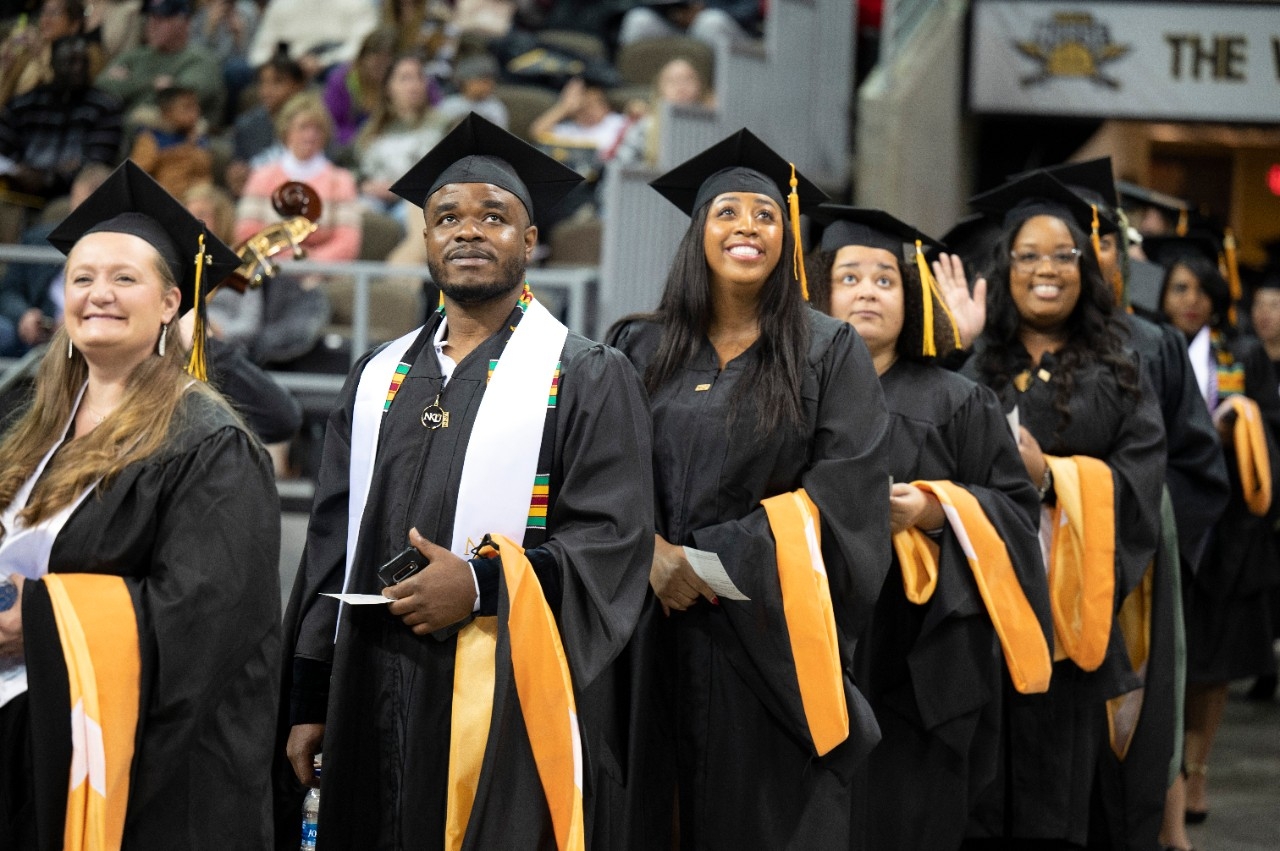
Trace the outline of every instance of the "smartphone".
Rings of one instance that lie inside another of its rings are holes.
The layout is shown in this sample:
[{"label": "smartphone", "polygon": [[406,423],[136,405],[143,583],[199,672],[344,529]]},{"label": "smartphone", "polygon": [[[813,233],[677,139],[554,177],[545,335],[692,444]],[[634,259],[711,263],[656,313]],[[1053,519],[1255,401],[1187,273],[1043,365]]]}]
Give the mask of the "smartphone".
[{"label": "smartphone", "polygon": [[409,546],[379,568],[378,575],[381,581],[388,587],[396,584],[414,575],[427,566],[427,559],[414,546]]}]

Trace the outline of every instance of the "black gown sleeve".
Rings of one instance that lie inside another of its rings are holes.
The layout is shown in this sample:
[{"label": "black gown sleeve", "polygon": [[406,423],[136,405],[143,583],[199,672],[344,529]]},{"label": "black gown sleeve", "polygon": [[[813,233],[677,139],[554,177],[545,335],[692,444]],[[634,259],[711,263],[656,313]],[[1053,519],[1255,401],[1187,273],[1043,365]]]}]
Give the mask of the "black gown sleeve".
[{"label": "black gown sleeve", "polygon": [[[890,565],[889,472],[883,446],[887,439],[889,418],[878,379],[866,348],[851,332],[838,334],[819,367],[819,393],[808,468],[802,472],[799,483],[816,505],[821,517],[821,543],[845,670],[850,670],[854,642],[866,625]],[[763,507],[757,507],[744,517],[695,530],[691,535],[693,547],[718,553],[733,583],[750,599],[743,602],[720,600],[726,617],[709,619],[725,652],[755,670],[756,694],[793,735],[802,741],[810,741],[783,610],[774,539]],[[860,724],[859,709],[866,706],[846,676],[852,737]]]},{"label": "black gown sleeve", "polygon": [[1220,443],[1207,408],[1200,394],[1182,334],[1170,326],[1160,325],[1161,337],[1157,367],[1160,373],[1157,391],[1160,395],[1163,418],[1167,429],[1167,484],[1175,513],[1180,551],[1193,567],[1198,561],[1209,532],[1225,509],[1229,495],[1229,483]]},{"label": "black gown sleeve", "polygon": [[1166,459],[1164,423],[1150,379],[1142,372],[1140,400],[1119,390],[1122,412],[1119,430],[1113,436],[1104,461],[1112,470],[1114,489],[1116,582],[1116,610],[1141,579],[1155,555],[1160,535],[1160,508]]},{"label": "black gown sleeve", "polygon": [[547,517],[548,539],[529,557],[536,570],[547,571],[543,551],[553,559],[560,572],[558,620],[576,690],[587,689],[628,643],[644,601],[654,545],[652,429],[647,401],[635,369],[619,352],[598,344],[576,357],[561,380],[555,469],[551,481],[559,483]]},{"label": "black gown sleeve", "polygon": [[296,433],[302,424],[302,408],[293,395],[259,367],[251,362],[239,346],[212,337],[207,340],[208,363],[210,383],[220,391],[247,423],[255,435],[265,443],[274,443],[286,440]]}]

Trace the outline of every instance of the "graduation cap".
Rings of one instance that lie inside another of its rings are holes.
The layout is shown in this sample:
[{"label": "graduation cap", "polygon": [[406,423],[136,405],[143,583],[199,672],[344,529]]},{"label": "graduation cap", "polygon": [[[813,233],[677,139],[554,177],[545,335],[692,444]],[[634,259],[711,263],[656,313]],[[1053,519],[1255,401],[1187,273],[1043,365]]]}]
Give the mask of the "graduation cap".
[{"label": "graduation cap", "polygon": [[1094,232],[1096,216],[1096,230],[1101,234],[1118,233],[1118,225],[1112,218],[1086,201],[1055,177],[1043,170],[1035,170],[1010,180],[997,188],[970,198],[969,203],[975,209],[994,216],[1002,216],[1005,226],[1016,220],[1022,221],[1035,215],[1045,214],[1073,221],[1086,232]]},{"label": "graduation cap", "polygon": [[[1118,195],[1114,178],[1111,158],[1107,156],[1090,160],[1049,166],[1037,170],[1049,174],[1079,196],[1087,203],[1099,205],[1101,211],[1114,220],[1118,201]],[[1035,170],[1009,176],[1008,180],[1014,180],[1031,174]]]},{"label": "graduation cap", "polygon": [[762,194],[788,209],[795,248],[793,267],[795,275],[800,281],[803,297],[808,299],[800,232],[799,215],[827,199],[826,194],[796,170],[793,164],[784,159],[752,133],[744,128],[649,183],[655,190],[689,216],[720,194],[728,192],[744,192]]},{"label": "graduation cap", "polygon": [[1206,259],[1216,266],[1219,261],[1220,243],[1211,232],[1195,230],[1183,236],[1149,236],[1143,240],[1143,249],[1149,260],[1168,268],[1182,258],[1199,256]]},{"label": "graduation cap", "polygon": [[1178,236],[1185,236],[1189,228],[1191,211],[1189,203],[1172,195],[1156,191],[1128,181],[1117,181],[1116,186],[1119,202],[1126,207],[1152,207],[1166,214],[1176,222],[1175,231]]},{"label": "graduation cap", "polygon": [[126,160],[89,196],[47,236],[49,242],[66,256],[83,236],[101,232],[124,233],[139,237],[155,248],[172,274],[181,294],[180,313],[196,307],[196,320],[189,372],[202,380],[206,378],[204,362],[204,296],[240,265],[240,257],[132,160]]},{"label": "graduation cap", "polygon": [[413,204],[424,207],[428,198],[443,186],[454,183],[484,183],[499,187],[515,195],[525,207],[532,221],[536,220],[537,210],[549,210],[584,179],[576,172],[503,129],[472,112],[389,188],[392,192]]},{"label": "graduation cap", "polygon": [[937,309],[945,316],[952,330],[952,339],[958,347],[960,337],[953,317],[930,270],[924,252],[926,247],[941,249],[945,246],[917,229],[882,210],[831,204],[824,204],[815,209],[814,216],[818,221],[827,223],[821,242],[821,251],[834,252],[845,246],[862,246],[887,250],[904,263],[909,263],[904,245],[913,245],[912,254],[920,276],[923,332],[921,354],[932,357],[937,355],[933,315]]},{"label": "graduation cap", "polygon": [[1001,230],[998,224],[984,213],[972,213],[960,219],[940,237],[941,241],[951,253],[961,256],[966,265],[981,267],[988,262],[995,246],[999,242]]}]

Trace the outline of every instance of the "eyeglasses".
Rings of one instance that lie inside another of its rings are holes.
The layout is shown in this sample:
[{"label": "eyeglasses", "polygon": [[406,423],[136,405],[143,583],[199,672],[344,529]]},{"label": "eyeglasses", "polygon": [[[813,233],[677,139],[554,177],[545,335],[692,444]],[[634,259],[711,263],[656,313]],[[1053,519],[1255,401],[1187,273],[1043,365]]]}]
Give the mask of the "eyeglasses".
[{"label": "eyeglasses", "polygon": [[1045,260],[1049,261],[1054,269],[1064,270],[1078,265],[1082,253],[1080,249],[1072,248],[1056,251],[1051,254],[1040,254],[1032,251],[1018,252],[1011,252],[1010,256],[1016,269],[1023,272],[1032,272]]}]

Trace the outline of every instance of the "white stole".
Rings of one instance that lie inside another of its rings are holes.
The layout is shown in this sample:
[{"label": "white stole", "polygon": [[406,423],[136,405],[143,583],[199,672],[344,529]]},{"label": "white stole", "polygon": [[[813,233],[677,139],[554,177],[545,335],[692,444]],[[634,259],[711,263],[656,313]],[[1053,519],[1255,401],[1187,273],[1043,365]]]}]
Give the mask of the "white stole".
[{"label": "white stole", "polygon": [[[528,304],[524,315],[506,345],[485,390],[467,446],[460,483],[450,550],[464,559],[471,557],[471,550],[486,533],[500,533],[522,543],[527,523],[552,381],[569,331],[535,299]],[[365,366],[357,385],[352,423],[348,528],[344,591],[349,589],[362,518],[368,499],[387,390],[398,363],[422,329],[418,329],[389,344]]]}]

